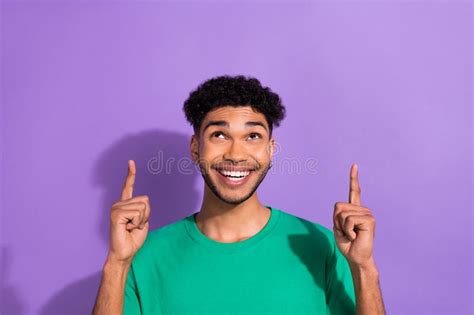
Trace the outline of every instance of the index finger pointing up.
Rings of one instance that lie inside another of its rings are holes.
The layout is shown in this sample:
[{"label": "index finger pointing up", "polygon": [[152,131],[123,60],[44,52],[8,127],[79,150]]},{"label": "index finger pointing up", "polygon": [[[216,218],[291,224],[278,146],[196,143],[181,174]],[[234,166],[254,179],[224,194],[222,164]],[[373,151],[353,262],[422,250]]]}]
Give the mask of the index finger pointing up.
[{"label": "index finger pointing up", "polygon": [[126,199],[131,199],[133,196],[133,190],[135,181],[136,173],[136,168],[135,163],[133,160],[129,160],[128,163],[128,173],[122,189],[121,197],[121,201],[128,200]]},{"label": "index finger pointing up", "polygon": [[358,165],[354,163],[351,168],[350,177],[350,186],[349,199],[349,203],[351,203],[357,205],[361,205],[361,191],[358,179]]}]

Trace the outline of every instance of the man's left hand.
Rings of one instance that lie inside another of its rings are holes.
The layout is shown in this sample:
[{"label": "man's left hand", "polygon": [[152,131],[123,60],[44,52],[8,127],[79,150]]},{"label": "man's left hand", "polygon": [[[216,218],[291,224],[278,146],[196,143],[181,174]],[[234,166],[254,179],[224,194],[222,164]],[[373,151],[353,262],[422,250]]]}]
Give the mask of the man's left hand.
[{"label": "man's left hand", "polygon": [[350,177],[349,202],[336,202],[334,209],[333,222],[335,224],[333,228],[336,242],[341,252],[346,258],[351,266],[364,267],[374,267],[373,248],[373,244],[375,229],[375,219],[371,212],[368,208],[361,205],[361,191],[358,179],[358,167],[356,163],[351,166]]}]

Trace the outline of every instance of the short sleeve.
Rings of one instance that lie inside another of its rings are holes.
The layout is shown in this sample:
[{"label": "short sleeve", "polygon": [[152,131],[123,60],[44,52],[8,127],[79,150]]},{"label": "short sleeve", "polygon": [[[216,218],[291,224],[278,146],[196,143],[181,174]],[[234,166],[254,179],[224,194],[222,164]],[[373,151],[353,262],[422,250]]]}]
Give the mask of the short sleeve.
[{"label": "short sleeve", "polygon": [[133,269],[133,263],[128,272],[127,279],[124,294],[124,302],[123,315],[141,315],[140,302],[137,287],[136,280]]},{"label": "short sleeve", "polygon": [[351,270],[347,261],[338,247],[333,235],[331,240],[332,248],[332,254],[327,261],[326,272],[326,293],[327,315],[356,315],[356,301],[354,287]]}]

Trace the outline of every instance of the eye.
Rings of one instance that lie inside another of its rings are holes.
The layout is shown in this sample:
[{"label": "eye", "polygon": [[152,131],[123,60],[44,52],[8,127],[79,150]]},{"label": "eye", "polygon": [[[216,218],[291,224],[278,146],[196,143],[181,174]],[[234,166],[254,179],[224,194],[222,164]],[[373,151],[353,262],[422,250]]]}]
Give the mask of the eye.
[{"label": "eye", "polygon": [[258,133],[252,133],[248,136],[251,138],[253,137],[253,139],[258,139],[263,137]]},{"label": "eye", "polygon": [[219,135],[221,135],[223,136],[219,139],[223,139],[225,138],[224,134],[220,131],[215,131],[217,132],[213,132],[211,135],[211,137],[219,137]]}]

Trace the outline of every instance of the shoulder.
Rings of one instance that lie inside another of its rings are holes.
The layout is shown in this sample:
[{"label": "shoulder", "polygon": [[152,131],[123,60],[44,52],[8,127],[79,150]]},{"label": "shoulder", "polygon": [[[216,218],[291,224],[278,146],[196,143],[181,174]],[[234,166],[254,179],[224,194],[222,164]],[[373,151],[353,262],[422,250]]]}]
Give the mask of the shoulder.
[{"label": "shoulder", "polygon": [[148,233],[147,240],[149,242],[155,242],[164,239],[169,239],[181,234],[186,220],[188,220],[189,216],[187,216],[173,222],[153,230],[152,230]]},{"label": "shoulder", "polygon": [[280,211],[281,223],[284,228],[297,231],[312,232],[316,232],[322,234],[326,237],[334,238],[334,234],[333,231],[319,223],[313,221],[309,219],[291,213],[283,210],[278,209],[276,210]]},{"label": "shoulder", "polygon": [[280,211],[280,220],[279,227],[280,233],[283,233],[294,238],[298,238],[305,242],[311,243],[316,248],[324,248],[332,252],[335,243],[334,232],[321,224],[283,210],[276,209]]},{"label": "shoulder", "polygon": [[144,243],[137,253],[134,260],[140,260],[146,257],[154,256],[160,253],[164,253],[168,250],[172,250],[176,244],[180,244],[185,236],[185,221],[189,219],[189,216],[188,216],[153,230],[150,230]]}]

